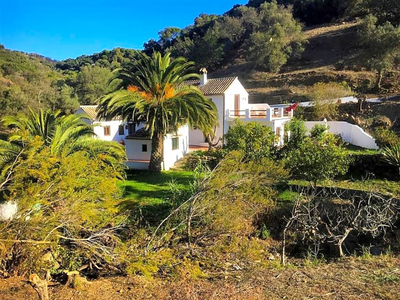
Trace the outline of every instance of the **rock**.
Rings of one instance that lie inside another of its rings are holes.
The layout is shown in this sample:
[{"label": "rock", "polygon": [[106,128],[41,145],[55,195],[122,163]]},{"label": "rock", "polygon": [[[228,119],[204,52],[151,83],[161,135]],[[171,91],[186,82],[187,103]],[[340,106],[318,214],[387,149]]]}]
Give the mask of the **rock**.
[{"label": "rock", "polygon": [[18,208],[16,203],[11,201],[7,201],[9,202],[0,203],[0,221],[7,221],[13,219],[17,212]]}]

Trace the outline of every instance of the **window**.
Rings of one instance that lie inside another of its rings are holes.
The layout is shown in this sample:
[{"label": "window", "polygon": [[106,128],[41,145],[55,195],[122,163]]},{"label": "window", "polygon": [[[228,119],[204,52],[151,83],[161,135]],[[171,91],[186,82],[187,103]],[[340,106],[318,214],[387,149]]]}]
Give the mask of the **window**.
[{"label": "window", "polygon": [[179,137],[176,137],[172,138],[172,150],[180,149],[179,148]]},{"label": "window", "polygon": [[142,152],[147,152],[148,151],[147,148],[147,144],[142,144]]},{"label": "window", "polygon": [[105,126],[103,127],[104,129],[104,136],[110,136],[110,126]]},{"label": "window", "polygon": [[125,130],[123,125],[119,125],[119,130],[118,128],[119,135],[124,135],[125,134]]}]

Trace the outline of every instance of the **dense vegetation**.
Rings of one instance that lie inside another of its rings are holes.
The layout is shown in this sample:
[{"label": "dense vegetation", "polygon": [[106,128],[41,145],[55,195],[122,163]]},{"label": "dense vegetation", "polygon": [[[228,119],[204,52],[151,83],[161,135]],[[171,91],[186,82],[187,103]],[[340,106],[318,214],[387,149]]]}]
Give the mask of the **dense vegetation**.
[{"label": "dense vegetation", "polygon": [[[350,78],[347,84],[351,89],[350,93],[366,93],[381,90],[386,73],[391,76],[398,65],[399,33],[398,24],[400,7],[392,1],[358,0],[347,1],[337,0],[295,0],[261,1],[252,0],[246,5],[237,5],[221,16],[202,14],[195,19],[193,25],[183,28],[168,27],[160,31],[158,40],[151,40],[144,44],[144,52],[151,55],[153,51],[171,52],[172,57],[182,56],[195,62],[197,68],[205,67],[212,71],[238,63],[248,62],[250,69],[275,73],[287,65],[295,64],[307,45],[307,26],[341,20],[351,20],[356,17],[365,18],[360,26],[358,38],[352,40],[353,48],[358,49],[357,59],[340,62],[340,69],[359,70],[365,68],[377,72],[376,81],[368,83],[366,79],[359,83]],[[127,68],[138,55],[135,50],[117,48],[58,62],[36,55],[7,50],[2,46],[0,50],[0,101],[1,115],[25,111],[30,107],[46,109],[60,109],[67,113],[76,109],[79,104],[95,104],[99,98],[113,89],[107,85],[112,76],[111,72],[119,68]],[[315,78],[313,84],[319,83],[319,79]],[[307,98],[311,90],[303,94]]]}]

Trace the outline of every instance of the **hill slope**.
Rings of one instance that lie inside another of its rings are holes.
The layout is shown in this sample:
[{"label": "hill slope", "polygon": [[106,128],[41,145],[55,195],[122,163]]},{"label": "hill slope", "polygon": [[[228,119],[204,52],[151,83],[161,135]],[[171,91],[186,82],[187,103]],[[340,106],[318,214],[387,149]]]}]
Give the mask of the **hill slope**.
[{"label": "hill slope", "polygon": [[[266,102],[270,104],[298,101],[309,101],[308,94],[310,87],[319,82],[335,82],[339,83],[346,82],[355,93],[364,93],[370,91],[376,80],[376,73],[357,67],[357,63],[363,51],[357,45],[357,22],[347,23],[326,25],[310,28],[305,31],[308,41],[300,58],[289,60],[278,74],[273,74],[255,70],[252,64],[244,62],[244,60],[239,58],[229,65],[215,72],[210,76],[238,76],[249,92],[251,102]],[[385,80],[382,94],[369,92],[367,97],[376,97],[385,94],[396,94],[399,90],[398,81],[399,73],[392,72]]]}]

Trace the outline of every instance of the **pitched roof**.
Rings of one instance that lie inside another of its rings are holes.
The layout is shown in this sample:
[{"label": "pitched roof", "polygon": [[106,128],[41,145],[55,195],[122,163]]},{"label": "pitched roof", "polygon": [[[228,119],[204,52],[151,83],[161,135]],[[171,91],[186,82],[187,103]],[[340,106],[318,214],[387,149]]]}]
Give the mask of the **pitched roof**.
[{"label": "pitched roof", "polygon": [[[92,121],[102,121],[97,118],[97,110],[98,106],[96,105],[81,105],[80,107],[83,111],[89,118]],[[120,117],[116,117],[111,120],[116,121],[122,120],[121,119]]]},{"label": "pitched roof", "polygon": [[184,82],[186,83],[184,84],[197,86],[204,95],[216,95],[223,94],[229,87],[234,81],[237,77],[221,77],[223,78],[208,79],[205,85],[200,85],[200,80],[190,80]]},{"label": "pitched roof", "polygon": [[97,119],[97,105],[81,105],[80,107],[89,118],[89,119],[93,121]]},{"label": "pitched roof", "polygon": [[132,139],[145,140],[150,139],[150,135],[148,131],[143,128],[140,129],[132,133],[127,136],[126,135],[126,139]]}]

